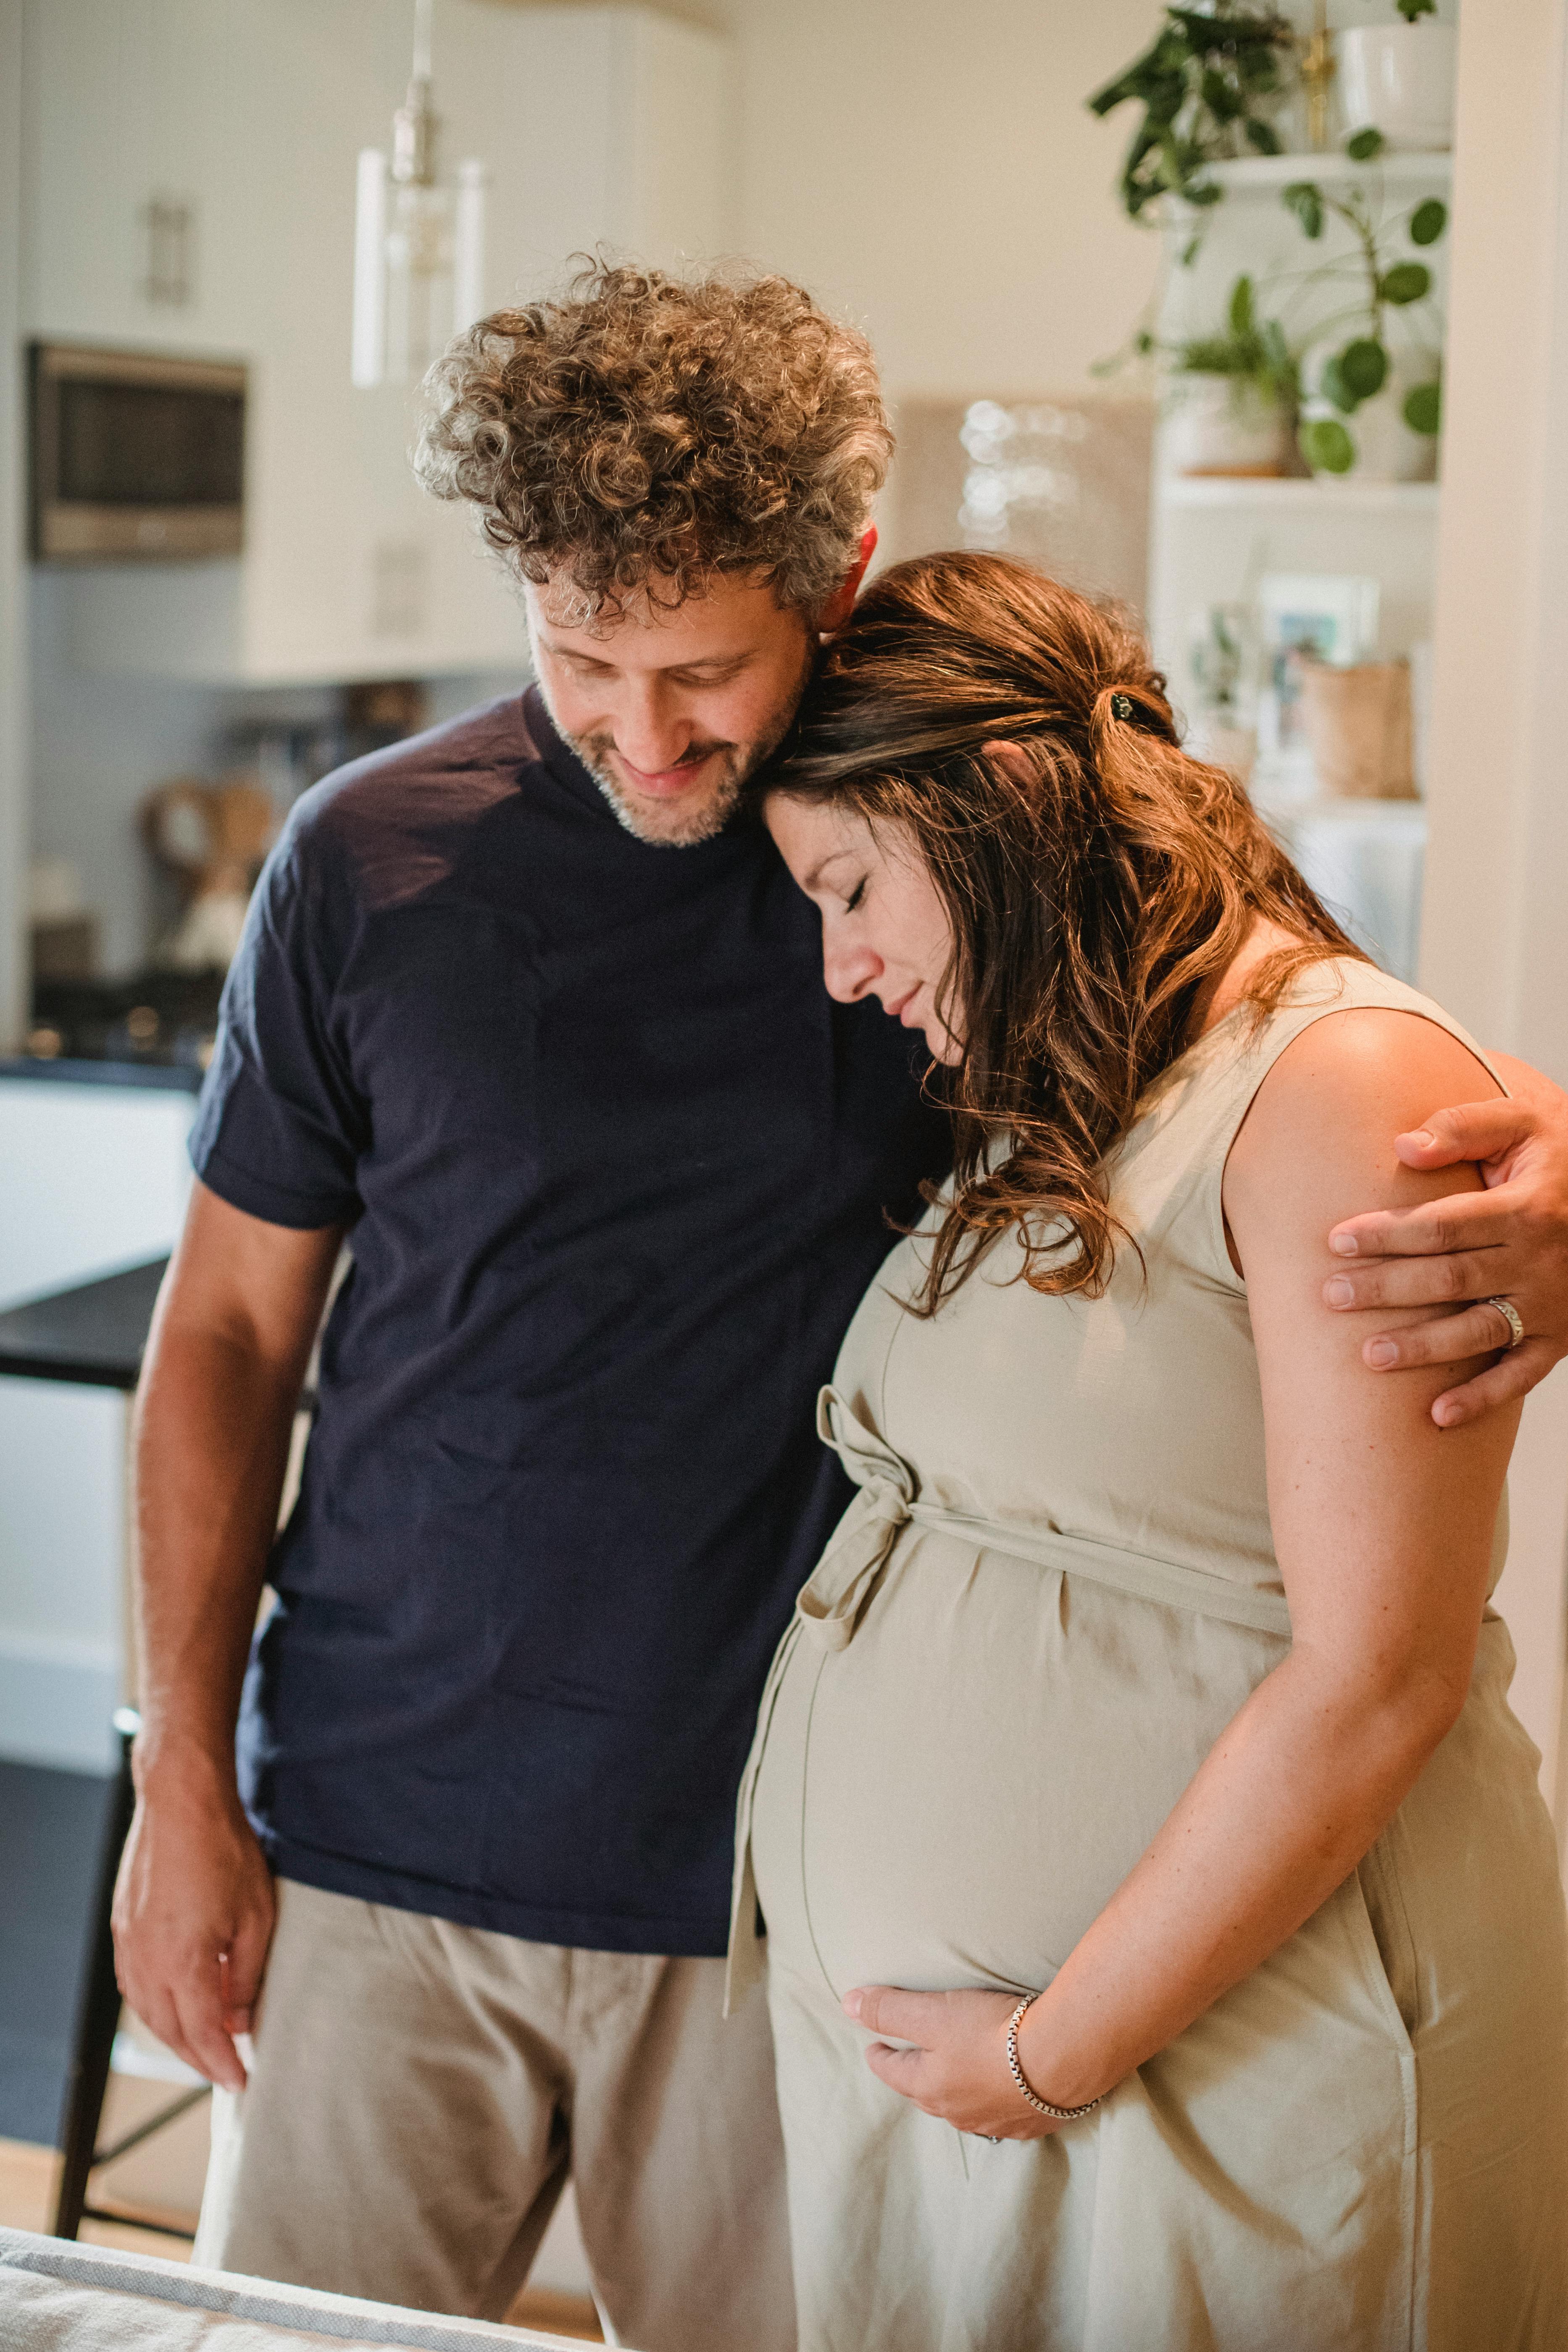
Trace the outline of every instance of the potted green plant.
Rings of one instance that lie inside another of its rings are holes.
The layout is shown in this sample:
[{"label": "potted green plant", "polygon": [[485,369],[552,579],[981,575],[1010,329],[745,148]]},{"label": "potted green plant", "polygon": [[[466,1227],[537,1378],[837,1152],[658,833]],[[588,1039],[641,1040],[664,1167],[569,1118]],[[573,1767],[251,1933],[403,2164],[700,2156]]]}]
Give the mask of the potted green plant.
[{"label": "potted green plant", "polygon": [[1213,9],[1168,6],[1163,26],[1148,50],[1087,101],[1091,111],[1102,119],[1126,102],[1142,102],[1144,112],[1124,160],[1120,184],[1124,209],[1135,219],[1154,200],[1173,194],[1199,207],[1217,203],[1224,191],[1208,173],[1212,163],[1247,153],[1277,154],[1282,145],[1270,116],[1288,89],[1288,67],[1295,47],[1295,35],[1288,20],[1273,8],[1242,5],[1242,0],[1216,0]]},{"label": "potted green plant", "polygon": [[1259,317],[1253,280],[1245,274],[1235,281],[1220,331],[1155,346],[1167,359],[1170,416],[1166,454],[1173,470],[1182,474],[1276,477],[1290,470],[1299,389],[1297,362],[1278,320]]},{"label": "potted green plant", "polygon": [[1340,37],[1341,89],[1347,120],[1355,127],[1375,129],[1391,147],[1417,150],[1446,150],[1451,145],[1456,65],[1456,38],[1453,27],[1435,22],[1436,0],[1396,0],[1400,23],[1346,30]]},{"label": "potted green plant", "polygon": [[[1331,215],[1339,218],[1352,232],[1352,252],[1312,274],[1317,285],[1345,279],[1353,291],[1342,309],[1321,321],[1300,363],[1301,418],[1299,439],[1302,456],[1314,474],[1345,475],[1352,470],[1374,479],[1424,479],[1434,474],[1441,415],[1441,327],[1431,308],[1432,272],[1425,261],[1396,252],[1401,235],[1418,250],[1429,249],[1445,235],[1448,212],[1441,200],[1429,196],[1391,225],[1382,221],[1364,188],[1352,186],[1342,196],[1313,181],[1288,185],[1282,198],[1309,239],[1319,240]],[[1354,161],[1373,162],[1383,147],[1382,134],[1369,127],[1353,135],[1347,146]]]}]

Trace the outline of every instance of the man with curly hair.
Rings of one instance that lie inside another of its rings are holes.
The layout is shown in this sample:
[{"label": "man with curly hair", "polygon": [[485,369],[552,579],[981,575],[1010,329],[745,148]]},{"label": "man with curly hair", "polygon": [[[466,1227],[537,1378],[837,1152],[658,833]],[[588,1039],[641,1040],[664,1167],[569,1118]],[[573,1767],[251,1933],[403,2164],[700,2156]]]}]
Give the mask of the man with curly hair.
[{"label": "man with curly hair", "polygon": [[[771,1651],[848,1489],[815,1437],[814,1402],[853,1307],[945,1146],[897,1026],[822,993],[816,919],[757,826],[728,824],[741,783],[786,731],[822,634],[845,617],[873,544],[868,517],[892,446],[868,345],[781,278],[691,283],[607,268],[551,301],[482,321],[440,367],[420,470],[437,494],[470,500],[523,589],[537,686],[333,775],[301,800],[260,884],[193,1139],[198,1183],[150,1349],[139,1433],[144,1727],[117,1919],[121,1980],[137,2012],[220,2088],[198,2256],[228,2268],[457,2313],[500,2315],[522,2283],[564,2180],[572,2178],[597,2295],[616,2338],[652,2352],[784,2352],[794,2340],[770,2036],[759,2000],[721,2021],[734,1795]],[[301,1495],[269,1557],[295,1399],[343,1240],[353,1259],[326,1323]],[[276,1595],[252,1651],[263,1577]]]}]

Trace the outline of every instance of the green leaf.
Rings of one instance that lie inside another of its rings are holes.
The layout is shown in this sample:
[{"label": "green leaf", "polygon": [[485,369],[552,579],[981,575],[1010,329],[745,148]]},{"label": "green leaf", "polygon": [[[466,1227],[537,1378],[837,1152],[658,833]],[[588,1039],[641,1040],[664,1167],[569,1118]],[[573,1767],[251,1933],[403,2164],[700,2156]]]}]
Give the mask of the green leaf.
[{"label": "green leaf", "polygon": [[1382,389],[1388,373],[1387,354],[1381,343],[1372,338],[1360,338],[1350,342],[1339,355],[1337,364],[1341,379],[1356,401],[1371,398]]},{"label": "green leaf", "polygon": [[1405,423],[1413,432],[1428,437],[1436,436],[1440,429],[1441,413],[1441,392],[1439,383],[1435,381],[1414,387],[1404,400],[1402,411]]},{"label": "green leaf", "polygon": [[1192,49],[1184,32],[1173,26],[1165,26],[1147,51],[1087,101],[1089,110],[1101,118],[1129,100],[1148,100],[1152,87],[1172,76],[1182,81]]},{"label": "green leaf", "polygon": [[1397,0],[1398,9],[1408,24],[1413,24],[1424,15],[1436,14],[1436,0]]},{"label": "green leaf", "polygon": [[1219,184],[1213,182],[1194,182],[1182,186],[1181,193],[1186,202],[1194,205],[1207,207],[1222,201],[1224,190]]},{"label": "green leaf", "polygon": [[1179,258],[1180,266],[1184,268],[1190,268],[1195,261],[1202,248],[1203,236],[1199,234],[1191,236],[1182,249]]},{"label": "green leaf", "polygon": [[1233,83],[1217,68],[1211,67],[1204,71],[1199,86],[1201,97],[1216,121],[1222,123],[1231,122],[1243,112],[1244,101]]},{"label": "green leaf", "polygon": [[1282,193],[1282,200],[1287,208],[1294,215],[1304,234],[1311,240],[1321,236],[1324,222],[1324,205],[1321,190],[1311,182],[1290,183]]},{"label": "green leaf", "polygon": [[1447,224],[1447,212],[1443,201],[1430,197],[1416,207],[1410,219],[1408,232],[1412,242],[1419,247],[1429,247],[1441,237]]},{"label": "green leaf", "polygon": [[1271,124],[1258,117],[1248,115],[1243,124],[1245,134],[1255,151],[1262,154],[1273,155],[1282,152],[1281,141]]},{"label": "green leaf", "polygon": [[1332,356],[1325,362],[1320,373],[1320,388],[1322,395],[1344,414],[1352,414],[1359,403],[1359,397],[1345,382],[1340,357]]},{"label": "green leaf", "polygon": [[1299,437],[1302,455],[1313,471],[1341,475],[1350,472],[1355,462],[1355,445],[1345,427],[1334,420],[1314,420],[1303,425]]},{"label": "green leaf", "polygon": [[1423,299],[1431,289],[1431,274],[1425,265],[1417,262],[1394,263],[1377,281],[1380,299],[1395,305],[1403,306]]},{"label": "green leaf", "polygon": [[1369,126],[1354,132],[1345,142],[1347,155],[1352,160],[1358,162],[1371,161],[1382,152],[1385,144],[1384,134],[1373,127]]},{"label": "green leaf", "polygon": [[1237,278],[1232,289],[1228,308],[1228,316],[1232,332],[1238,337],[1247,337],[1255,331],[1253,283],[1249,276],[1243,274]]},{"label": "green leaf", "polygon": [[1277,320],[1265,320],[1260,331],[1260,339],[1267,364],[1277,379],[1283,384],[1294,385],[1296,370],[1282,327]]}]

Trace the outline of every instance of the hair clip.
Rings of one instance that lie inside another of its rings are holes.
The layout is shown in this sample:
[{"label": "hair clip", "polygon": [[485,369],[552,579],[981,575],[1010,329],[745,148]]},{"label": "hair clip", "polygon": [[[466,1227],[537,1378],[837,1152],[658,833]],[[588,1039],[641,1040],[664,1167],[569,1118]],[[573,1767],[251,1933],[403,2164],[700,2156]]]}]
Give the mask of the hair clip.
[{"label": "hair clip", "polygon": [[1110,707],[1112,718],[1123,722],[1131,721],[1135,716],[1135,706],[1131,697],[1122,691],[1112,694]]}]

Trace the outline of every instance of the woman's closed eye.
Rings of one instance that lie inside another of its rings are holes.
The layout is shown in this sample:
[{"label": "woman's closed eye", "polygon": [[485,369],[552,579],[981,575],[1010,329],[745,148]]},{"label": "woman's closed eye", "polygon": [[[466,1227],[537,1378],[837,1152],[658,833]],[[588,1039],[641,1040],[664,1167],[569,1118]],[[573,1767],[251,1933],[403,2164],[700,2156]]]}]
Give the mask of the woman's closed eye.
[{"label": "woman's closed eye", "polygon": [[862,877],[845,901],[846,911],[851,913],[857,910],[863,902],[867,888],[867,877]]}]

